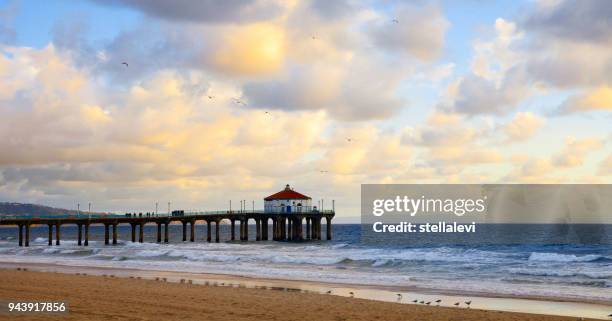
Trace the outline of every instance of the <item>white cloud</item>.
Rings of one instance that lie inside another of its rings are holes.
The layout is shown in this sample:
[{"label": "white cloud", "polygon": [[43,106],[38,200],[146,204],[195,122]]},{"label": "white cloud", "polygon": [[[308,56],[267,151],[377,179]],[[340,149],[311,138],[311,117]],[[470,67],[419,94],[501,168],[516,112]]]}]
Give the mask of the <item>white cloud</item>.
[{"label": "white cloud", "polygon": [[572,137],[566,137],[565,148],[558,154],[552,157],[552,162],[555,166],[567,168],[575,167],[583,165],[584,161],[588,154],[603,147],[601,140],[593,138],[579,139]]},{"label": "white cloud", "polygon": [[518,112],[515,116],[510,122],[503,126],[503,129],[508,138],[508,141],[514,142],[519,141],[523,141],[527,140],[533,136],[537,131],[543,127],[545,123],[545,119],[534,114],[529,112]]}]

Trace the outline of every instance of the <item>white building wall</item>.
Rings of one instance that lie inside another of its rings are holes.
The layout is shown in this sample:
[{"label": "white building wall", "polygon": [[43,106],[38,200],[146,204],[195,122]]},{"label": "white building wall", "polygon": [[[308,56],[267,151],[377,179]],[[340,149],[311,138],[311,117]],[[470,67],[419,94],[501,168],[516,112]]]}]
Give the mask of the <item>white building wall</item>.
[{"label": "white building wall", "polygon": [[313,210],[312,205],[312,199],[289,199],[287,200],[278,200],[264,201],[264,208],[266,212],[276,212],[280,213],[295,212],[308,212]]}]

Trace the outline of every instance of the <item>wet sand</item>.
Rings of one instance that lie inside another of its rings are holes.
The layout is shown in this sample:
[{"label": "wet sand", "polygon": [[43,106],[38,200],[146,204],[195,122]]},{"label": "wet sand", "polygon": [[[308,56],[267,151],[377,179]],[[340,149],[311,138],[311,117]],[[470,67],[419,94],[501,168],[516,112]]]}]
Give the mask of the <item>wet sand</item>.
[{"label": "wet sand", "polygon": [[[331,295],[289,290],[285,288],[253,288],[192,284],[187,280],[177,283],[146,279],[83,275],[3,269],[0,273],[0,298],[4,304],[8,301],[68,301],[69,312],[65,314],[29,314],[26,319],[33,320],[219,320],[430,320],[560,320],[576,320],[576,318],[461,308],[441,307],[384,302]],[[4,313],[2,319],[23,319],[24,315],[12,315]]]}]

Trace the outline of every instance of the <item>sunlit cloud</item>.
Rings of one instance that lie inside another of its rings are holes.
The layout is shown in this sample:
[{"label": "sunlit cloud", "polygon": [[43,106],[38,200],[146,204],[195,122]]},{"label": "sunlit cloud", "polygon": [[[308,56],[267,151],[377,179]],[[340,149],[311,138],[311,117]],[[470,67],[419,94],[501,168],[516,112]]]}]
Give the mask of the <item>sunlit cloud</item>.
[{"label": "sunlit cloud", "polygon": [[[172,199],[178,208],[224,207],[230,197],[256,199],[289,183],[313,197],[335,197],[339,208],[358,209],[360,183],[606,182],[610,176],[609,114],[612,109],[612,52],[610,31],[601,27],[608,18],[609,3],[556,1],[526,5],[524,17],[507,16],[506,11],[478,26],[456,20],[442,4],[368,3],[349,1],[181,1],[177,2],[117,0],[90,3],[91,7],[130,12],[138,17],[108,35],[92,34],[97,25],[72,16],[56,21],[42,45],[22,45],[14,22],[20,6],[0,8],[0,159],[0,199],[71,205],[78,199],[92,199],[110,210],[135,209],[159,199]],[[580,12],[594,23],[585,24]]]}]

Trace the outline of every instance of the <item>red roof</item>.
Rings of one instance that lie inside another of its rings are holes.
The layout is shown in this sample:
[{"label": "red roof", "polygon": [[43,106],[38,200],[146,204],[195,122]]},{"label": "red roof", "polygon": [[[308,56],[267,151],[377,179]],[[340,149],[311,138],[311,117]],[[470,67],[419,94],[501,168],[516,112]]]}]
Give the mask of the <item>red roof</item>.
[{"label": "red roof", "polygon": [[265,201],[278,200],[299,199],[311,199],[311,198],[307,196],[297,192],[291,189],[289,185],[287,184],[284,190],[281,191],[276,193],[269,196],[264,199]]}]

